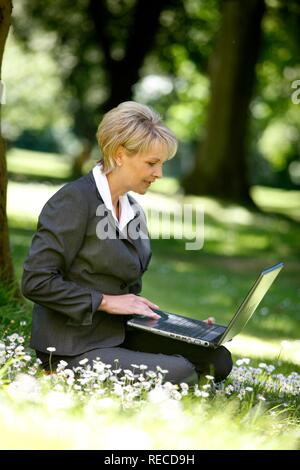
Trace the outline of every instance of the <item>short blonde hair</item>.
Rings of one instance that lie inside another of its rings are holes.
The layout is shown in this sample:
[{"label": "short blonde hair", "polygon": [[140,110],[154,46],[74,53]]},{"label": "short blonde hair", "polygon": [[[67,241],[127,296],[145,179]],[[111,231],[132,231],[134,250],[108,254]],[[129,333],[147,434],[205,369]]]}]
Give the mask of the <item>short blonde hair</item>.
[{"label": "short blonde hair", "polygon": [[175,134],[162,123],[160,115],[149,107],[133,101],[127,101],[120,104],[105,114],[99,125],[96,135],[97,139],[103,158],[103,169],[104,173],[108,173],[116,167],[115,156],[119,146],[123,147],[128,155],[133,155],[139,153],[146,153],[150,150],[152,145],[158,143],[165,145],[169,160],[176,154],[178,143]]}]

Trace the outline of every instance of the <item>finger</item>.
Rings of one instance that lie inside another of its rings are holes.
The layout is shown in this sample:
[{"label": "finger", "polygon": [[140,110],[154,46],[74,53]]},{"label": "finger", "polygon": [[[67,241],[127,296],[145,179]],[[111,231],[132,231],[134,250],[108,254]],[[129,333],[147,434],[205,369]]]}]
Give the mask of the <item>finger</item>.
[{"label": "finger", "polygon": [[139,315],[146,316],[153,319],[160,319],[161,317],[149,308],[145,307],[145,305],[139,309],[138,308],[138,312],[137,312]]},{"label": "finger", "polygon": [[159,306],[155,304],[149,300],[143,297],[139,297],[139,299],[143,301],[144,303],[150,307],[159,309]]},{"label": "finger", "polygon": [[214,324],[215,322],[215,318],[213,317],[209,317],[205,320],[203,321],[209,324]]}]

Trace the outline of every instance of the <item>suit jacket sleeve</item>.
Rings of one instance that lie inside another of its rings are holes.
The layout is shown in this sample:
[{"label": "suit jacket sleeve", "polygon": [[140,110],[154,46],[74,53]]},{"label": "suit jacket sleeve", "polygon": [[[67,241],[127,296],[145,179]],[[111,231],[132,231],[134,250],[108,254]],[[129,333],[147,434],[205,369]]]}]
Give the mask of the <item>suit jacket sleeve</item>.
[{"label": "suit jacket sleeve", "polygon": [[37,231],[33,238],[29,254],[24,264],[24,270],[22,280],[22,289],[23,295],[36,303],[66,315],[73,321],[80,325],[92,325],[93,316],[102,300],[102,293],[77,284],[66,279],[66,274],[81,246],[84,241],[88,217],[88,204],[83,194],[73,185],[69,184],[56,193],[45,205],[39,217]]}]

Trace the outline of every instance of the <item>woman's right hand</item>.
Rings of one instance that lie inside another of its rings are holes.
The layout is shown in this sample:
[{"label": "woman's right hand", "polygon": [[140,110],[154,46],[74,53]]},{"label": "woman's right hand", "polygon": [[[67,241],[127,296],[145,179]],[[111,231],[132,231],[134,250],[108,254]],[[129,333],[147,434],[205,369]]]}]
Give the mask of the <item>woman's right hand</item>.
[{"label": "woman's right hand", "polygon": [[98,308],[100,310],[110,314],[115,314],[130,315],[134,314],[146,316],[153,319],[158,319],[161,317],[150,308],[159,309],[158,306],[147,299],[143,297],[132,294],[118,295],[108,295],[104,294],[102,301]]}]

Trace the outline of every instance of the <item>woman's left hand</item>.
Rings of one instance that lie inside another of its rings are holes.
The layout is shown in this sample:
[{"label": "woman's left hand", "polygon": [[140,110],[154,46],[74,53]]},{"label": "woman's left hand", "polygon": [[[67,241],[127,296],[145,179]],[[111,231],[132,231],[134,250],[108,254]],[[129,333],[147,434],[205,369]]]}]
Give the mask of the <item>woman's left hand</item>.
[{"label": "woman's left hand", "polygon": [[215,324],[215,322],[216,322],[214,317],[209,317],[203,321],[209,324]]}]

